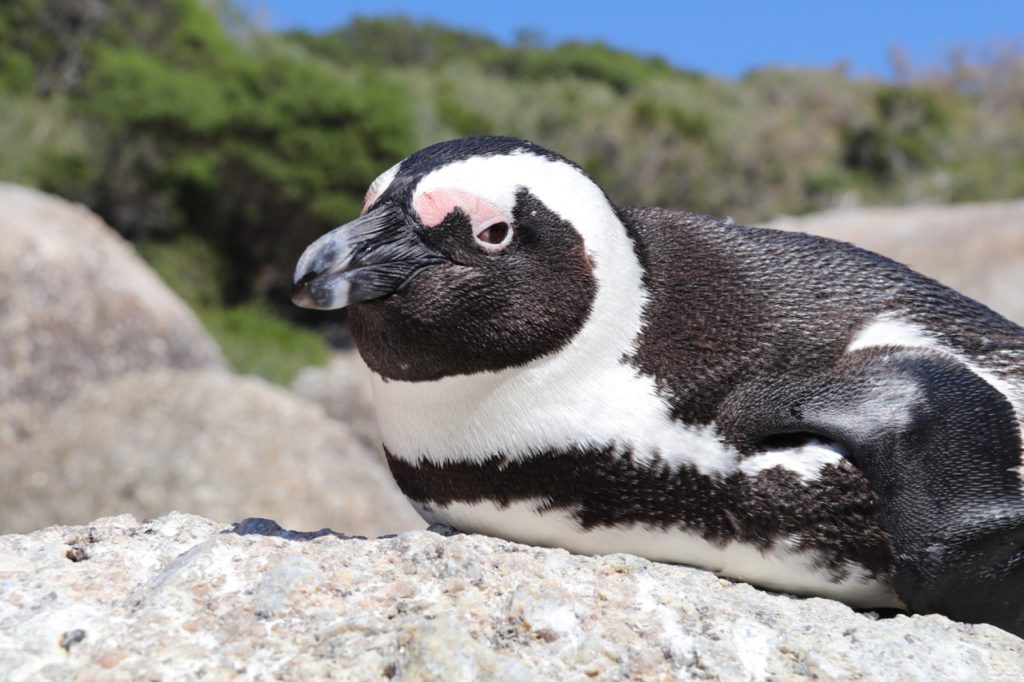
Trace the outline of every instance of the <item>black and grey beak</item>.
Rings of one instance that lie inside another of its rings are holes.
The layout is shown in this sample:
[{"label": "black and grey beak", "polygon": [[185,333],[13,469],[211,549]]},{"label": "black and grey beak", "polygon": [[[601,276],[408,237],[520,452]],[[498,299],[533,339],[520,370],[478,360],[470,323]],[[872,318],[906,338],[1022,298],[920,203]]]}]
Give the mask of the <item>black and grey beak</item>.
[{"label": "black and grey beak", "polygon": [[384,204],[357,219],[335,229],[319,238],[306,249],[298,261],[294,275],[292,300],[296,305],[307,308],[328,310],[383,297],[401,290],[413,277],[425,268],[444,262],[441,256],[427,247],[416,234],[405,213],[394,204]]}]

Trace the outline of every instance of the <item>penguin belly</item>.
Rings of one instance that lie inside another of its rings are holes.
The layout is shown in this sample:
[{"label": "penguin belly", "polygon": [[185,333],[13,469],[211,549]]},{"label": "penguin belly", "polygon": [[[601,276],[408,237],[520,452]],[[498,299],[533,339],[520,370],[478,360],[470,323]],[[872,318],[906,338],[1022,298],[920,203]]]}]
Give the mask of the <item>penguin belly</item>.
[{"label": "penguin belly", "polygon": [[877,523],[878,503],[860,475],[829,446],[810,444],[795,448],[774,450],[744,459],[733,473],[725,476],[703,475],[690,465],[674,468],[660,461],[638,462],[627,454],[610,450],[549,453],[520,461],[496,456],[476,463],[437,464],[424,460],[414,463],[388,452],[389,465],[401,489],[428,523],[442,523],[467,532],[477,532],[527,544],[561,548],[587,555],[629,553],[655,561],[701,567],[718,575],[786,593],[833,598],[861,608],[902,606],[887,580],[894,556],[891,544]]},{"label": "penguin belly", "polygon": [[584,530],[570,513],[537,510],[543,504],[517,503],[503,507],[492,502],[473,504],[454,504],[443,511],[413,504],[427,521],[532,545],[564,548],[577,554],[596,555],[628,553],[654,561],[699,567],[721,576],[752,584],[769,590],[799,595],[831,598],[858,608],[900,608],[901,604],[885,580],[874,577],[859,565],[850,564],[842,578],[822,567],[819,557],[799,549],[798,538],[787,538],[767,550],[750,543],[731,542],[721,547],[685,530],[633,525]]}]

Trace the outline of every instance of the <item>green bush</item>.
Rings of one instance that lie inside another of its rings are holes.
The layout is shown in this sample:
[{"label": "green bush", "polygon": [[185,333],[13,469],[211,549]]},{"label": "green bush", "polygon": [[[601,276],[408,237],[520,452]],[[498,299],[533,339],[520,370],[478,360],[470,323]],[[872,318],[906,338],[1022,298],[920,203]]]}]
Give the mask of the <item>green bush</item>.
[{"label": "green bush", "polygon": [[[212,244],[231,265],[230,299],[285,293],[294,258],[311,239],[359,209],[364,189],[379,172],[407,154],[414,143],[412,112],[407,96],[388,75],[366,71],[350,74],[268,37],[240,39],[227,34],[209,4],[198,0],[163,0],[143,4],[122,0],[88,3],[96,15],[82,16],[85,5],[14,0],[0,10],[0,34],[13,40],[0,48],[0,59],[15,66],[30,61],[36,70],[30,79],[46,96],[37,100],[43,110],[63,101],[64,117],[83,131],[84,144],[52,147],[39,145],[14,124],[0,125],[5,131],[14,129],[24,139],[0,160],[1,177],[28,181],[89,205],[132,240],[168,239],[192,233]],[[54,76],[67,70],[76,76],[72,79]]]},{"label": "green bush", "polygon": [[216,340],[235,370],[244,373],[256,374],[281,384],[288,384],[300,369],[307,366],[325,364],[330,356],[327,345],[319,334],[282,320],[260,303],[249,303],[230,307],[210,307],[197,309],[200,318]]},{"label": "green bush", "polygon": [[286,385],[302,367],[327,363],[329,352],[324,339],[318,334],[281,319],[262,302],[250,302],[233,305],[226,304],[223,296],[229,276],[229,266],[210,244],[194,236],[185,236],[170,242],[152,241],[140,243],[140,253],[171,288],[191,306],[219,345],[234,369],[239,372],[258,375]]},{"label": "green bush", "polygon": [[0,179],[40,187],[49,191],[75,193],[90,184],[96,171],[89,158],[87,136],[83,126],[70,115],[66,99],[44,101],[28,96],[12,94],[0,95]]},{"label": "green bush", "polygon": [[867,202],[972,201],[1024,195],[1024,56],[1006,50],[988,64],[965,63],[904,85],[849,78],[844,70],[758,69],[737,80],[716,80],[596,43],[547,44],[533,33],[511,46],[472,32],[400,18],[360,19],[331,32],[270,34],[256,30],[225,0],[84,1],[7,0],[0,5],[0,179],[35,185],[89,205],[141,248],[165,278],[195,306],[242,368],[274,354],[265,347],[249,353],[240,334],[278,339],[299,356],[318,357],[307,341],[292,341],[269,312],[284,315],[292,268],[303,248],[317,236],[358,213],[364,190],[376,175],[416,149],[439,140],[485,132],[527,137],[581,163],[619,204],[657,205],[732,216],[742,222],[827,208],[843,197]]},{"label": "green bush", "polygon": [[933,168],[940,161],[949,129],[951,117],[936,94],[920,88],[887,86],[879,90],[874,97],[876,118],[868,123],[844,132],[844,162],[849,169],[865,173],[885,186],[910,173]]},{"label": "green bush", "polygon": [[220,307],[224,305],[224,295],[229,277],[227,263],[208,242],[192,235],[187,235],[171,241],[160,241],[152,240],[139,243],[138,248],[140,254],[166,283],[187,303],[194,308]]}]

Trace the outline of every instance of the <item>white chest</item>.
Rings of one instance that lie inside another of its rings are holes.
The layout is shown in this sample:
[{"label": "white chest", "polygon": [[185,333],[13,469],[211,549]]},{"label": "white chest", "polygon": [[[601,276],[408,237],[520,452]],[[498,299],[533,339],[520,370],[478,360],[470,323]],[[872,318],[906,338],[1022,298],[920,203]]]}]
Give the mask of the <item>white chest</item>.
[{"label": "white chest", "polygon": [[384,444],[393,455],[410,461],[422,459],[434,462],[477,461],[499,453],[512,460],[572,446],[601,447],[612,445],[645,461],[657,456],[671,464],[692,464],[703,474],[727,473],[736,467],[737,452],[722,443],[710,427],[690,427],[672,419],[667,402],[657,395],[653,380],[624,364],[583,368],[555,359],[526,368],[498,373],[450,377],[434,382],[396,382],[374,377],[375,402]]}]

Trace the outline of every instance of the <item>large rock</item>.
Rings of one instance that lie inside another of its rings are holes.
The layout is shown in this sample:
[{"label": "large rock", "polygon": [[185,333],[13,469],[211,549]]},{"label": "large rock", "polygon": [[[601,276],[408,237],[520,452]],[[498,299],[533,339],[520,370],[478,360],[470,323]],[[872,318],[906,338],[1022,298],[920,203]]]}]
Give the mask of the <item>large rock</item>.
[{"label": "large rock", "polygon": [[1024,666],[1024,641],[993,627],[957,624],[938,616],[879,619],[828,600],[791,598],[724,581],[700,570],[654,563],[627,555],[590,558],[478,536],[414,532],[377,540],[357,540],[327,532],[304,534],[284,532],[269,521],[249,520],[233,528],[193,516],[174,514],[141,525],[129,516],[102,519],[86,527],[55,527],[31,535],[0,537],[0,674],[6,679],[283,679],[407,680],[780,679],[1019,680]]},{"label": "large rock", "polygon": [[254,515],[273,516],[293,528],[312,529],[333,526],[355,533],[373,534],[425,527],[398,490],[384,464],[343,425],[328,418],[320,407],[262,380],[216,371],[186,372],[163,370],[122,377],[92,386],[49,411],[44,420],[23,424],[26,435],[0,458],[0,532],[29,531],[55,523],[83,523],[99,515],[129,513],[147,518],[173,511],[199,513],[225,522]]},{"label": "large rock", "polygon": [[195,512],[228,522],[251,515],[272,515],[295,527],[307,529],[333,525],[368,534],[423,527],[377,457],[345,427],[327,418],[321,409],[265,382],[229,375],[219,350],[192,313],[138,257],[130,246],[87,209],[30,189],[0,184],[0,429],[0,532],[33,530],[53,523],[84,522],[99,515],[128,512],[147,518],[174,510]]},{"label": "large rock", "polygon": [[1024,218],[1024,201],[1000,203],[842,209],[800,217],[782,217],[768,223],[768,227],[806,232],[850,242],[897,260],[983,303],[1012,320],[1024,325]]},{"label": "large rock", "polygon": [[18,401],[55,403],[91,382],[132,371],[159,368],[204,368],[224,366],[223,356],[193,314],[138,257],[133,248],[86,208],[28,188],[0,183],[0,393],[3,403]]},{"label": "large rock", "polygon": [[369,370],[355,350],[335,352],[326,366],[305,368],[298,373],[291,386],[297,394],[322,406],[329,416],[348,425],[364,444],[374,449],[382,456],[383,452],[373,404]]}]

